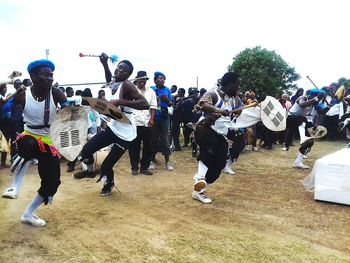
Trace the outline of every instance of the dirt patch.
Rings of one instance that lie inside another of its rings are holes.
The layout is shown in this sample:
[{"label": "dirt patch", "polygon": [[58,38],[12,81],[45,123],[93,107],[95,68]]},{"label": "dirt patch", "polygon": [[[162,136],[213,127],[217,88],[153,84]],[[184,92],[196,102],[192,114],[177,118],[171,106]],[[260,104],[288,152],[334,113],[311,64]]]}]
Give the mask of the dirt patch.
[{"label": "dirt patch", "polygon": [[[350,262],[350,206],[314,201],[312,193],[305,192],[299,181],[311,172],[291,168],[298,148],[293,146],[289,152],[282,152],[277,145],[272,151],[262,150],[258,152],[244,152],[234,168],[237,174],[232,176],[222,174],[218,181],[209,188],[208,194],[213,200],[213,204],[205,205],[191,199],[192,178],[197,169],[196,162],[188,148],[181,152],[173,152],[171,159],[175,170],[171,172],[164,171],[162,156],[156,156],[161,162],[153,176],[132,176],[127,153],[115,168],[118,190],[114,189],[110,197],[99,197],[101,185],[95,183],[94,179],[75,180],[65,172],[67,163],[62,163],[62,183],[52,205],[39,208],[38,213],[47,222],[47,226],[40,229],[21,224],[19,218],[37,190],[39,182],[35,166],[31,166],[28,175],[25,177],[19,200],[0,199],[0,262],[287,262]],[[304,164],[312,165],[320,157],[344,147],[345,142],[317,142],[309,159]],[[0,181],[1,191],[10,185],[12,177],[3,168],[0,172]]]}]

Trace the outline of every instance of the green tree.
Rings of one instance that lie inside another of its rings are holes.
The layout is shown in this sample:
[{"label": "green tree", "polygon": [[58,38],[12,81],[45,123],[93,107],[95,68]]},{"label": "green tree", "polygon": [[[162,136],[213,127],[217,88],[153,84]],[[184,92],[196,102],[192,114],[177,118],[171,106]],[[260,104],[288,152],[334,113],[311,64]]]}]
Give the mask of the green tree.
[{"label": "green tree", "polygon": [[237,73],[241,76],[242,84],[242,91],[244,92],[249,90],[254,91],[259,100],[264,99],[266,95],[274,96],[278,96],[285,92],[296,89],[297,85],[292,83],[300,79],[300,75],[296,73],[294,68],[290,67],[283,59],[280,55],[276,54],[275,51],[270,51],[259,46],[258,46],[251,49],[247,48],[234,57],[232,64],[228,67],[229,71],[233,71]]}]

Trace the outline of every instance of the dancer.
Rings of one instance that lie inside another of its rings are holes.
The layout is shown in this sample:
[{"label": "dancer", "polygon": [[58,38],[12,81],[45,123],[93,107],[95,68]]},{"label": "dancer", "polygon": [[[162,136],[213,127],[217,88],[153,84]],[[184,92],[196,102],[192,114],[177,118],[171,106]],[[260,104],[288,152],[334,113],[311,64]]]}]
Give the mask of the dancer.
[{"label": "dancer", "polygon": [[225,136],[228,134],[231,120],[230,116],[230,112],[232,109],[231,99],[236,96],[240,88],[241,81],[237,73],[227,72],[221,79],[219,88],[209,91],[202,96],[195,108],[204,112],[205,117],[201,119],[197,125],[194,133],[196,141],[200,147],[200,152],[197,158],[198,160],[198,171],[194,178],[195,181],[192,193],[192,197],[200,202],[208,204],[212,202],[212,200],[204,194],[208,184],[212,184],[217,180],[226,164],[228,149],[228,144]]},{"label": "dancer", "polygon": [[[111,194],[112,189],[115,185],[114,180],[114,174],[113,167],[122,156],[129,146],[131,141],[136,138],[136,127],[134,123],[133,113],[132,109],[143,110],[148,109],[149,105],[147,101],[139,92],[132,82],[128,81],[129,76],[133,73],[133,66],[131,62],[127,60],[119,61],[114,73],[114,84],[110,85],[112,93],[112,98],[111,103],[120,109],[126,115],[130,122],[130,124],[120,122],[113,120],[110,121],[107,128],[94,136],[84,146],[80,155],[79,159],[83,161],[87,166],[87,170],[78,172],[72,175],[76,179],[81,179],[87,177],[95,177],[96,173],[95,171],[93,154],[100,149],[113,144],[111,150],[102,163],[100,173],[100,177],[97,182],[103,182],[103,187],[100,193],[103,196],[107,196]],[[112,78],[112,74],[108,66],[108,57],[105,53],[101,53],[100,60],[104,69],[106,81],[110,82]]]},{"label": "dancer", "polygon": [[309,166],[303,164],[302,161],[305,155],[311,151],[311,148],[314,142],[314,138],[309,136],[306,127],[311,127],[312,123],[308,122],[306,118],[307,114],[311,112],[312,108],[316,105],[325,97],[324,93],[317,90],[312,90],[314,91],[307,92],[306,95],[302,95],[298,97],[288,113],[287,122],[286,134],[285,141],[285,146],[281,149],[284,151],[288,151],[289,147],[292,143],[293,135],[298,129],[300,137],[300,145],[299,152],[296,159],[295,158],[294,167],[304,169],[309,169]]},{"label": "dancer", "polygon": [[50,136],[50,126],[56,115],[59,103],[61,108],[65,106],[67,100],[64,94],[56,87],[52,87],[53,79],[54,64],[48,60],[38,60],[29,64],[27,70],[34,85],[24,92],[18,94],[14,99],[15,103],[23,106],[24,132],[17,137],[16,142],[18,154],[13,163],[11,169],[14,177],[12,187],[5,190],[2,197],[14,199],[19,197],[18,196],[23,177],[33,157],[38,160],[38,172],[41,179],[41,185],[38,192],[21,217],[21,221],[30,225],[40,227],[46,225],[45,221],[33,214],[42,203],[46,204],[51,203],[60,183],[60,171],[59,154],[56,148],[52,144]]}]

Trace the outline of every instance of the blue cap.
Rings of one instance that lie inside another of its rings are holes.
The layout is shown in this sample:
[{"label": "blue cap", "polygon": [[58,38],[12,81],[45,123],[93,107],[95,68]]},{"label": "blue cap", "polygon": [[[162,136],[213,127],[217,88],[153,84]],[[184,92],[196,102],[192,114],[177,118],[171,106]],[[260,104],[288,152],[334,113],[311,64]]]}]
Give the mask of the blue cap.
[{"label": "blue cap", "polygon": [[41,59],[43,60],[37,60],[30,63],[27,68],[28,73],[31,74],[34,69],[40,67],[48,67],[53,71],[55,70],[55,66],[52,61],[45,59]]},{"label": "blue cap", "polygon": [[154,79],[158,78],[158,76],[164,76],[162,77],[166,78],[164,74],[162,72],[156,71],[154,74]]}]

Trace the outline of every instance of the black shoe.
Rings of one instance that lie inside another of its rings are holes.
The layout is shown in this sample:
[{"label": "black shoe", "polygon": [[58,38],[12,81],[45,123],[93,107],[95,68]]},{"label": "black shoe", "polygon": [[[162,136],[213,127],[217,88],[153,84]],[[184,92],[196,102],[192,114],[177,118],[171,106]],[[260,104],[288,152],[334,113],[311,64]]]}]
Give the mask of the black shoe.
[{"label": "black shoe", "polygon": [[109,196],[111,193],[114,186],[114,182],[112,182],[114,181],[110,182],[103,186],[103,187],[100,193],[101,196]]},{"label": "black shoe", "polygon": [[75,170],[74,166],[68,166],[67,171],[67,172],[71,172]]},{"label": "black shoe", "polygon": [[76,179],[91,178],[97,177],[96,176],[96,172],[90,172],[86,170],[87,171],[82,171],[74,173],[72,176]]},{"label": "black shoe", "polygon": [[146,175],[153,175],[153,174],[150,170],[146,169],[144,170],[140,170],[140,173]]},{"label": "black shoe", "polygon": [[138,170],[132,170],[132,175],[138,175]]}]

